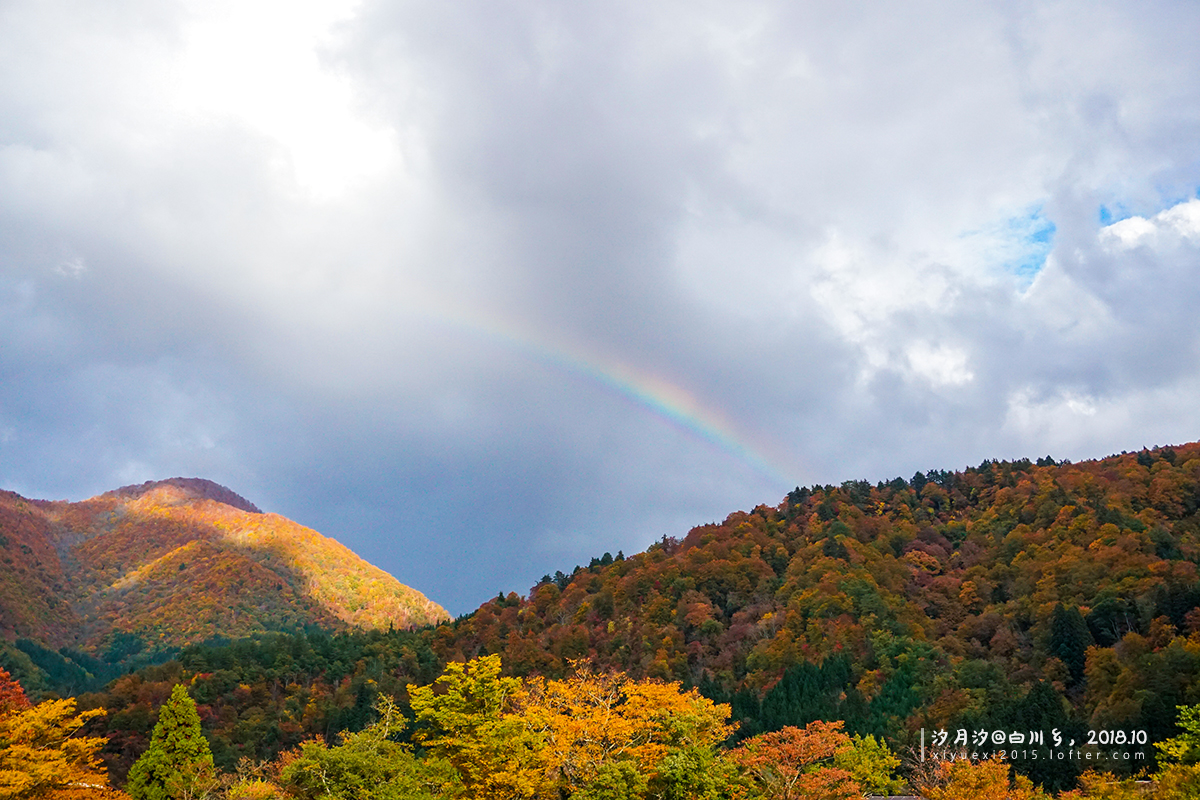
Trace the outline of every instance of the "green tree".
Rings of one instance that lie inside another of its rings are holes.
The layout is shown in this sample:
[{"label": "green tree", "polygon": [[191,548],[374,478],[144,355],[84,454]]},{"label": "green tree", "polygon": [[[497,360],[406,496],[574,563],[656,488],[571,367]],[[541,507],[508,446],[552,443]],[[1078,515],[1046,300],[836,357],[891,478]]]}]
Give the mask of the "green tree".
[{"label": "green tree", "polygon": [[901,763],[900,758],[893,754],[885,742],[876,740],[874,736],[862,736],[856,735],[851,738],[850,744],[837,751],[832,758],[832,766],[847,771],[866,793],[878,795],[901,795],[906,787],[905,782],[892,776]]},{"label": "green tree", "polygon": [[281,781],[291,793],[306,800],[357,800],[362,797],[377,800],[430,800],[450,796],[456,792],[457,776],[449,763],[431,756],[419,762],[413,755],[410,747],[392,739],[405,725],[391,697],[382,694],[374,705],[381,718],[360,732],[343,734],[340,746],[328,747],[322,740],[311,740],[301,744],[298,756],[287,763],[281,774]]},{"label": "green tree", "polygon": [[1054,607],[1051,618],[1049,649],[1049,654],[1062,660],[1069,670],[1072,685],[1078,683],[1084,675],[1087,648],[1095,643],[1091,633],[1079,610],[1075,607],[1067,608],[1060,603]]},{"label": "green tree", "polygon": [[[715,800],[729,796],[739,778],[735,765],[723,758],[710,746],[690,746],[679,748],[671,748],[665,757],[657,764],[655,772],[649,782],[649,790],[645,796],[661,800]],[[631,793],[630,797],[640,797]]]},{"label": "green tree", "polygon": [[1200,705],[1178,706],[1179,715],[1177,721],[1181,734],[1154,745],[1159,750],[1160,770],[1155,776],[1156,786],[1156,797],[1165,800],[1193,800],[1200,795]]},{"label": "green tree", "polygon": [[161,708],[148,748],[130,770],[126,790],[135,800],[190,800],[204,795],[206,788],[214,784],[213,760],[209,744],[201,731],[196,705],[182,684],[178,684],[173,688],[171,696]]},{"label": "green tree", "polygon": [[1193,706],[1177,706],[1179,714],[1176,725],[1182,730],[1179,735],[1156,744],[1162,762],[1193,764],[1200,762],[1200,705]]},{"label": "green tree", "polygon": [[647,786],[647,778],[638,768],[637,763],[631,760],[609,762],[602,766],[593,780],[579,791],[572,795],[572,800],[639,800],[644,797]]}]

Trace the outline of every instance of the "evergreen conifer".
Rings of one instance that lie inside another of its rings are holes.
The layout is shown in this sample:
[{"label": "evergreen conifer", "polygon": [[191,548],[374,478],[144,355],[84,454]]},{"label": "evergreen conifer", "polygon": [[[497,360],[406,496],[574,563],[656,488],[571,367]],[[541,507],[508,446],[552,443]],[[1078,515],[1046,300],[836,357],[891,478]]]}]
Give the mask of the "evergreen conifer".
[{"label": "evergreen conifer", "polygon": [[1086,664],[1086,651],[1094,642],[1092,634],[1077,607],[1066,608],[1060,603],[1055,606],[1051,616],[1049,654],[1062,660],[1070,672],[1071,686],[1083,680]]},{"label": "evergreen conifer", "polygon": [[176,800],[197,795],[196,789],[213,778],[213,760],[209,744],[201,732],[199,716],[194,702],[183,685],[176,684],[168,701],[162,706],[148,748],[129,771],[126,792],[136,800]]}]

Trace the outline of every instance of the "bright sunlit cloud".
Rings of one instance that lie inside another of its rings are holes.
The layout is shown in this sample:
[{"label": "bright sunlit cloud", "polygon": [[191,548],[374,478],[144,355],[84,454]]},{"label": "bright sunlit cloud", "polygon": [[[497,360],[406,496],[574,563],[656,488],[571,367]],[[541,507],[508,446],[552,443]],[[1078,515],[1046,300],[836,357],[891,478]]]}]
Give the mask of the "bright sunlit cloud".
[{"label": "bright sunlit cloud", "polygon": [[1107,247],[1118,250],[1147,245],[1153,246],[1163,240],[1185,240],[1200,241],[1200,199],[1194,199],[1174,205],[1149,219],[1139,216],[1130,217],[1104,227],[1100,232],[1100,240]]},{"label": "bright sunlit cloud", "polygon": [[387,125],[364,118],[351,81],[332,67],[326,54],[336,43],[336,27],[351,19],[359,0],[258,0],[236,2],[196,3],[183,31],[184,45],[178,59],[175,101],[182,111],[242,124],[280,144],[296,183],[317,199],[332,199],[357,182],[385,176],[398,160],[395,132]]}]

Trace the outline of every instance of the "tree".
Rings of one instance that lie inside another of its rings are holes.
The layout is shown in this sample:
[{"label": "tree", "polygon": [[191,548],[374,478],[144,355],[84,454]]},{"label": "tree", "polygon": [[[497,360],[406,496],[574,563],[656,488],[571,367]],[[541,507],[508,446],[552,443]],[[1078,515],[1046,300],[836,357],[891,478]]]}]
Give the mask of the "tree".
[{"label": "tree", "polygon": [[922,795],[929,800],[962,800],[967,797],[973,800],[1047,800],[1047,795],[1033,787],[1032,782],[1024,776],[1018,776],[1012,784],[1009,779],[1009,765],[1001,759],[986,759],[980,760],[961,758],[951,761],[943,761],[937,765],[935,782],[919,786]]},{"label": "tree", "polygon": [[639,800],[644,796],[648,781],[633,761],[615,761],[601,767],[594,779],[580,790],[572,795],[572,800]]},{"label": "tree", "polygon": [[1158,743],[1154,746],[1160,751],[1160,761],[1188,765],[1200,762],[1200,705],[1176,707],[1179,713],[1176,725],[1183,731],[1179,735]]},{"label": "tree", "polygon": [[836,754],[850,745],[850,738],[841,730],[843,722],[814,721],[802,729],[791,726],[747,739],[729,754],[729,759],[738,766],[763,797],[773,800],[798,800],[802,798],[817,800],[849,800],[863,795],[862,787],[854,780],[850,770],[829,766]]},{"label": "tree", "polygon": [[0,800],[13,800],[38,797],[78,782],[107,785],[106,773],[97,754],[107,741],[101,737],[78,737],[74,736],[90,718],[105,714],[102,708],[76,714],[75,700],[49,700],[32,707],[20,686],[5,670],[0,670]]},{"label": "tree", "polygon": [[802,726],[819,719],[847,719],[848,713],[857,710],[848,707],[861,699],[854,687],[850,660],[844,656],[835,656],[826,659],[820,666],[804,661],[788,668],[782,677],[763,698],[760,715],[760,724],[769,731],[787,726]]},{"label": "tree", "polygon": [[847,771],[868,795],[900,795],[906,786],[904,781],[893,777],[896,768],[900,766],[901,759],[893,754],[885,742],[876,740],[874,736],[869,735],[865,737],[854,735],[848,745],[835,752],[831,762],[833,767]]},{"label": "tree", "polygon": [[1194,800],[1200,796],[1200,765],[1171,764],[1164,767],[1154,775],[1155,783],[1154,800]]},{"label": "tree", "polygon": [[530,798],[537,794],[542,774],[535,756],[543,743],[525,725],[518,713],[526,695],[520,679],[500,677],[501,661],[497,654],[478,658],[466,663],[451,662],[433,685],[422,687],[408,685],[410,704],[416,716],[415,741],[425,747],[430,755],[447,760],[456,770],[468,797],[493,798]]},{"label": "tree", "polygon": [[1078,683],[1084,674],[1087,648],[1094,643],[1091,633],[1079,610],[1075,607],[1067,608],[1060,603],[1054,607],[1051,617],[1049,648],[1050,655],[1059,658],[1069,669],[1072,684]]},{"label": "tree", "polygon": [[[1119,779],[1108,773],[1099,773],[1090,769],[1079,776],[1077,788],[1058,794],[1059,800],[1147,800],[1147,793],[1135,777]],[[1162,800],[1161,793],[1155,793],[1154,797]]]},{"label": "tree", "polygon": [[4,717],[29,708],[31,705],[20,683],[14,679],[8,671],[0,667],[0,717]]},{"label": "tree", "polygon": [[681,787],[685,775],[695,776],[700,782],[686,791],[693,797],[707,796],[701,786],[708,777],[708,767],[714,765],[715,747],[734,731],[727,723],[730,706],[715,704],[694,690],[683,691],[678,683],[664,683],[654,680],[634,681],[622,673],[597,673],[587,662],[574,662],[574,673],[564,680],[534,681],[525,716],[528,725],[538,732],[545,744],[540,754],[549,780],[570,794],[601,779],[602,775],[615,776],[613,764],[628,761],[657,788],[659,795],[670,796],[665,784]]},{"label": "tree", "polygon": [[1179,735],[1156,744],[1162,766],[1155,776],[1157,787],[1156,796],[1165,800],[1188,799],[1200,796],[1200,705],[1177,707],[1179,714],[1176,724],[1182,731]]},{"label": "tree", "polygon": [[130,769],[126,791],[136,800],[190,800],[204,795],[207,788],[215,784],[213,760],[209,744],[202,733],[196,706],[183,684],[176,684],[169,699],[161,707],[158,721],[153,730],[149,747]]},{"label": "tree", "polygon": [[680,748],[672,748],[657,765],[655,772],[649,781],[649,791],[645,796],[659,800],[719,800],[730,797],[731,793],[739,783],[736,767],[712,747],[691,746]]},{"label": "tree", "polygon": [[319,739],[307,741],[289,755],[279,779],[293,794],[305,799],[346,800],[369,797],[375,800],[433,800],[450,795],[455,782],[452,768],[442,760],[430,756],[420,762],[412,755],[411,748],[390,738],[403,730],[404,722],[391,697],[381,695],[374,706],[381,718],[360,732],[343,734],[341,744],[331,748]]}]

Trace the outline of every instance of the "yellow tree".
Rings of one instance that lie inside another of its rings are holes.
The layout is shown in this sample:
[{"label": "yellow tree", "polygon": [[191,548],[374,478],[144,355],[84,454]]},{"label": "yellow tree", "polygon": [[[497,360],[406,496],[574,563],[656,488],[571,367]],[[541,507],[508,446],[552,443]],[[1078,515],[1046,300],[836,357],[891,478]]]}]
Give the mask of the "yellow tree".
[{"label": "yellow tree", "polygon": [[1168,800],[1200,797],[1200,705],[1189,706],[1178,706],[1179,716],[1177,724],[1183,733],[1155,745],[1160,753],[1160,770],[1154,777],[1156,785],[1156,796]]},{"label": "yellow tree", "polygon": [[0,800],[19,800],[44,796],[53,791],[80,784],[107,785],[106,773],[97,754],[107,740],[101,737],[81,737],[75,736],[88,720],[105,712],[100,708],[77,714],[75,700],[52,700],[30,707],[19,686],[5,671],[0,670],[0,759]]},{"label": "yellow tree", "polygon": [[1045,800],[1047,795],[1035,788],[1027,777],[1018,775],[1013,783],[1009,780],[1009,764],[1001,759],[977,759],[960,758],[953,761],[941,762],[938,766],[936,780],[932,783],[918,787],[928,800]]},{"label": "yellow tree", "polygon": [[539,789],[540,777],[537,753],[543,743],[525,725],[519,714],[526,693],[520,679],[500,677],[501,661],[499,655],[490,655],[464,663],[452,662],[430,687],[408,686],[410,703],[416,717],[413,738],[434,756],[446,759],[456,770],[468,797],[498,800],[535,797]]},{"label": "yellow tree", "polygon": [[662,683],[651,680],[635,682],[622,673],[599,673],[583,662],[575,662],[573,674],[565,680],[533,681],[525,720],[545,741],[541,754],[548,780],[569,792],[575,792],[596,779],[605,768],[621,761],[632,762],[644,775],[652,777],[667,753],[681,750],[710,751],[734,731],[726,722],[731,713],[728,705],[716,705],[693,690],[684,692],[678,683]]},{"label": "yellow tree", "polygon": [[[1118,778],[1111,774],[1088,770],[1078,777],[1078,788],[1058,794],[1059,800],[1149,800],[1149,795],[1136,778]],[[1164,800],[1160,792],[1153,795],[1156,800]]]}]

